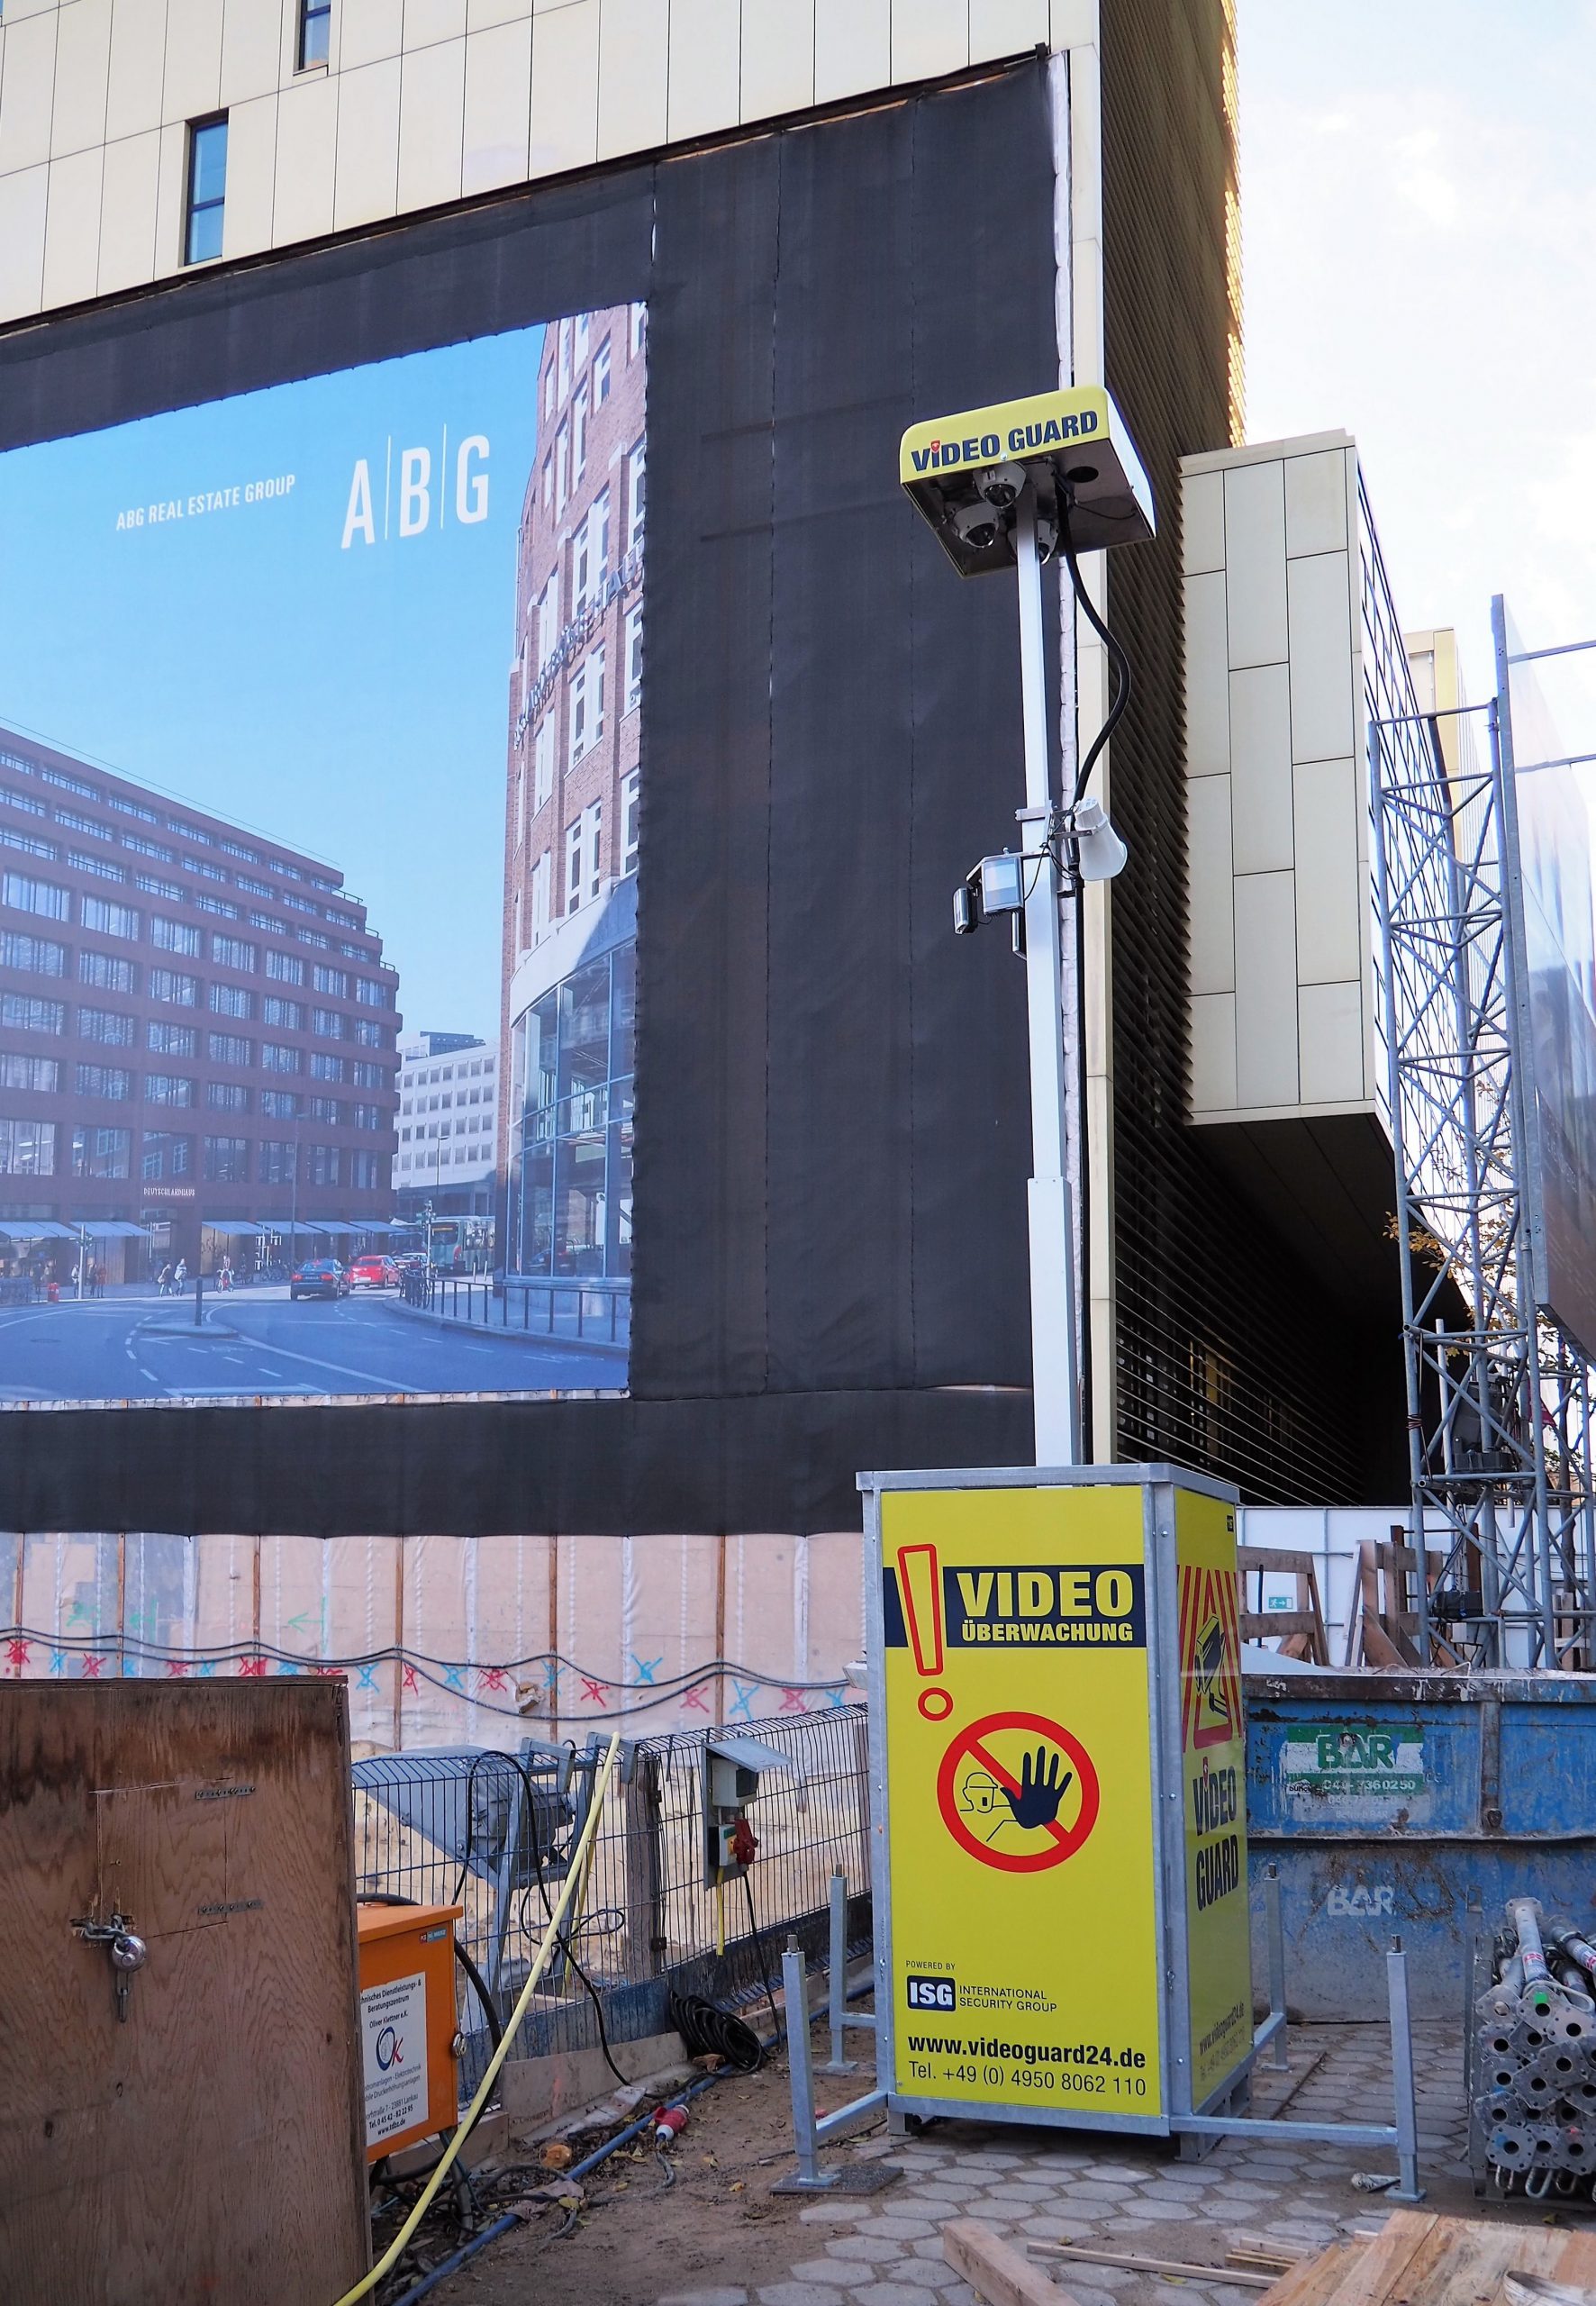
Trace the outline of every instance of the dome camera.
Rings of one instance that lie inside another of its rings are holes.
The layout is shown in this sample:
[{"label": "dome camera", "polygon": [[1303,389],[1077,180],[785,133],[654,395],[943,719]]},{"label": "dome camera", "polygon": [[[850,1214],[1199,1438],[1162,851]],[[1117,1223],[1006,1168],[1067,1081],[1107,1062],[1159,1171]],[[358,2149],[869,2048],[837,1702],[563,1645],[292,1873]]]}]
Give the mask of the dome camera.
[{"label": "dome camera", "polygon": [[975,486],[981,496],[991,505],[1004,510],[1011,508],[1018,501],[1026,485],[1026,474],[1021,467],[1014,463],[1002,463],[975,475]]},{"label": "dome camera", "polygon": [[952,525],[957,537],[974,552],[984,552],[994,544],[1008,526],[1003,512],[985,501],[978,500],[958,508],[952,514]]}]

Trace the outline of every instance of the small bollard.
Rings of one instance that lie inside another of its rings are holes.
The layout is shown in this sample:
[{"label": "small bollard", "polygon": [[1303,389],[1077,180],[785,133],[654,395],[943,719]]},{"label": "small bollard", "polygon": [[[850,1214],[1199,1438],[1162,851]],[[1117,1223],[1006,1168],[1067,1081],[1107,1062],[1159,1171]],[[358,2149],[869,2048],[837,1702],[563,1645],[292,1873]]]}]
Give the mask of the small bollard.
[{"label": "small bollard", "polygon": [[195,1274],[195,1326],[202,1326],[203,1317],[203,1305],[204,1281],[203,1274]]},{"label": "small bollard", "polygon": [[1274,2033],[1270,2047],[1270,2065],[1276,2071],[1289,2070],[1285,2023],[1286,2002],[1285,1961],[1279,1868],[1271,1863],[1264,1876],[1271,2017],[1279,2015],[1281,2022]]},{"label": "small bollard", "polygon": [[821,2071],[829,2074],[845,2074],[856,2071],[857,2063],[846,2057],[844,2038],[846,2021],[847,1967],[847,1881],[841,1871],[834,1871],[830,1884],[830,1947],[829,2015],[830,2055]]},{"label": "small bollard", "polygon": [[1401,1937],[1393,1938],[1387,1955],[1388,1991],[1392,2068],[1393,2113],[1400,2176],[1398,2186],[1389,2193],[1388,2200],[1415,2203],[1426,2198],[1419,2183],[1417,2116],[1406,1961]]},{"label": "small bollard", "polygon": [[793,2191],[825,2191],[837,2184],[837,2173],[821,2171],[816,2132],[805,1965],[795,1934],[789,1934],[782,1958],[786,2035],[798,2174],[788,2184]]}]

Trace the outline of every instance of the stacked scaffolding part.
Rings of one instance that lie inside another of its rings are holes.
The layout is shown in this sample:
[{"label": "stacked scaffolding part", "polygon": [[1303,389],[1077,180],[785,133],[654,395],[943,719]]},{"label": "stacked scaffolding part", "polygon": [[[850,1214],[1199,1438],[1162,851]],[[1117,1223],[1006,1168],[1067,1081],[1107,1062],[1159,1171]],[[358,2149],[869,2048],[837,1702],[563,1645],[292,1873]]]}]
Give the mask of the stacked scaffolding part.
[{"label": "stacked scaffolding part", "polygon": [[1508,1901],[1505,1929],[1488,1945],[1482,1939],[1478,1958],[1491,1981],[1474,2001],[1470,2057],[1471,2160],[1477,2193],[1492,2184],[1499,2193],[1546,2196],[1596,2195],[1596,2007],[1589,1989],[1596,1976],[1596,1948],[1565,1920],[1546,1921],[1537,1901],[1527,1894]]}]

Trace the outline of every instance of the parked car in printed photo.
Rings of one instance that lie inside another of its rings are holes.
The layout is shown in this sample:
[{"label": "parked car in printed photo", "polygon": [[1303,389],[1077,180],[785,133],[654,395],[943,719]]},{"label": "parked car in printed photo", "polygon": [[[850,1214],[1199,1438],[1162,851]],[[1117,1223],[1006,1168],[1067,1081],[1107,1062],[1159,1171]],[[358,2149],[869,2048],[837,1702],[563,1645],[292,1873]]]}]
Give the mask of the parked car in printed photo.
[{"label": "parked car in printed photo", "polygon": [[302,1296],[337,1300],[349,1294],[349,1280],[346,1269],[339,1260],[332,1258],[314,1258],[295,1267],[290,1276],[290,1301],[298,1301]]},{"label": "parked car in printed photo", "polygon": [[399,1266],[392,1257],[379,1253],[367,1253],[358,1257],[347,1270],[350,1289],[398,1287],[400,1281]]}]

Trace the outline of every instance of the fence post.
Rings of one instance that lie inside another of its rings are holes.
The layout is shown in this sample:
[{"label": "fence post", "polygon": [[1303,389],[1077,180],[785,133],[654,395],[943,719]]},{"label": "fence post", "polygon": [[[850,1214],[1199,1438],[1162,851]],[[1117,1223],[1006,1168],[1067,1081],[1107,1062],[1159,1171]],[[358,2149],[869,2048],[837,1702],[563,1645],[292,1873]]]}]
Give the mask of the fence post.
[{"label": "fence post", "polygon": [[664,1902],[660,1844],[659,1757],[651,1751],[637,1751],[630,1777],[623,1786],[624,1950],[625,1974],[629,1979],[642,1980],[658,1975],[665,1966]]},{"label": "fence post", "polygon": [[830,1888],[830,1954],[829,1993],[830,2057],[822,2071],[832,2075],[856,2071],[857,2063],[845,2057],[845,2029],[848,1957],[847,1928],[848,1889],[846,1876],[839,1871],[832,1872]]},{"label": "fence post", "polygon": [[1392,2074],[1393,2105],[1400,2179],[1388,2199],[1416,2203],[1426,2197],[1419,2183],[1417,2120],[1409,1997],[1405,1957],[1401,1937],[1394,1938],[1386,1956]]}]

